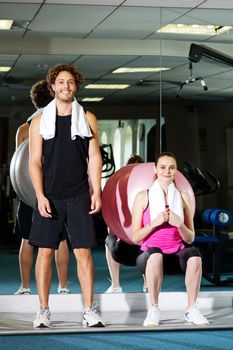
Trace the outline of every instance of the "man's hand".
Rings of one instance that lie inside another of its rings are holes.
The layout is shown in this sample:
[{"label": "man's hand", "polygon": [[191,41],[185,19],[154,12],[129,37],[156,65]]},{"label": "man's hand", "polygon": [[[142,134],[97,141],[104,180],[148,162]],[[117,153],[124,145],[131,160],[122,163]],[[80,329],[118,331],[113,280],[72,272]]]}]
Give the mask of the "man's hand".
[{"label": "man's hand", "polygon": [[44,196],[40,198],[38,198],[38,209],[41,216],[47,218],[52,218],[52,214],[50,204],[48,199]]},{"label": "man's hand", "polygon": [[91,199],[91,211],[90,209],[89,214],[94,214],[98,212],[99,212],[99,211],[101,207],[101,200],[99,195],[92,194]]}]

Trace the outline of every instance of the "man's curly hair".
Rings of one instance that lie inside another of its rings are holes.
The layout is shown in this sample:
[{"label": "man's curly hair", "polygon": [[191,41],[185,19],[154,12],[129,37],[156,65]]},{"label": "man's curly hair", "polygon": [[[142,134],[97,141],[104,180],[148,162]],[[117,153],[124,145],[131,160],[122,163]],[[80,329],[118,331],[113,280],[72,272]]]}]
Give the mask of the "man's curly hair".
[{"label": "man's curly hair", "polygon": [[84,78],[77,68],[77,66],[73,64],[57,64],[57,65],[50,69],[47,75],[47,78],[48,88],[52,96],[54,96],[54,92],[52,88],[52,84],[54,84],[56,79],[58,75],[61,71],[66,71],[68,72],[74,77],[75,83],[77,87],[77,92],[79,89],[80,85],[84,82]]},{"label": "man's curly hair", "polygon": [[42,80],[41,80],[32,85],[30,92],[31,101],[36,108],[41,108],[46,106],[53,98],[51,95],[49,90],[48,89],[48,85],[46,80],[44,79]]}]

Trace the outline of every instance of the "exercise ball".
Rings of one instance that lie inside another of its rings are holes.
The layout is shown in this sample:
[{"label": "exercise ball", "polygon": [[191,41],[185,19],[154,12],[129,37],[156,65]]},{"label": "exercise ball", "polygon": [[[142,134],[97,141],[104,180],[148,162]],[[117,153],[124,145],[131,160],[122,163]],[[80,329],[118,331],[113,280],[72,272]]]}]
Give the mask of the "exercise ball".
[{"label": "exercise ball", "polygon": [[12,185],[18,197],[31,207],[34,207],[36,202],[36,197],[34,189],[31,180],[29,172],[29,142],[27,138],[17,149],[13,155],[10,165],[10,177]]},{"label": "exercise ball", "polygon": [[[131,220],[133,203],[136,195],[139,192],[150,188],[156,178],[154,167],[154,162],[148,163],[125,165],[110,177],[103,190],[102,197],[102,212],[105,222],[109,227],[111,232],[119,238],[124,241],[132,244],[131,235]],[[189,193],[193,216],[195,212],[195,197],[191,186],[187,179],[181,172],[177,171],[174,182],[179,191]]]}]

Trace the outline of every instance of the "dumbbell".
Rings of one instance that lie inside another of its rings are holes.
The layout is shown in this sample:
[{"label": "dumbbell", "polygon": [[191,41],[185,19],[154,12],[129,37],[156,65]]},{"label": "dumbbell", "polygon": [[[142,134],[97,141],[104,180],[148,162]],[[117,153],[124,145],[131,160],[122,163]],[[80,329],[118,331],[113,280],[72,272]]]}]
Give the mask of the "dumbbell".
[{"label": "dumbbell", "polygon": [[231,224],[232,220],[232,215],[230,211],[229,210],[221,209],[206,209],[204,212],[202,217],[203,219],[206,223],[214,225],[223,227],[228,226]]}]

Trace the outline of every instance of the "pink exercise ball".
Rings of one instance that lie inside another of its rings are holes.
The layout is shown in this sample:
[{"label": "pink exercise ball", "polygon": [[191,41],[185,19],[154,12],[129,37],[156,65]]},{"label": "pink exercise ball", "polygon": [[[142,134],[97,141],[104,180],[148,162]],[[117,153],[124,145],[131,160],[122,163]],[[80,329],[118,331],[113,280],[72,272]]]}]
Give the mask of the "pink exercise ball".
[{"label": "pink exercise ball", "polygon": [[[102,213],[105,221],[112,233],[125,242],[132,244],[131,235],[131,220],[133,203],[137,193],[150,188],[150,187],[156,178],[154,167],[154,162],[149,163],[135,164],[124,166],[113,174],[109,179],[104,188],[102,195]],[[187,179],[181,172],[177,171],[174,182],[179,191],[188,193],[190,195],[193,217],[195,212],[195,197],[191,186]]]}]

